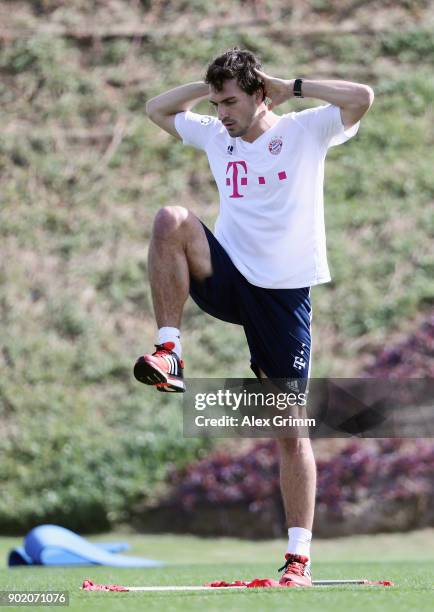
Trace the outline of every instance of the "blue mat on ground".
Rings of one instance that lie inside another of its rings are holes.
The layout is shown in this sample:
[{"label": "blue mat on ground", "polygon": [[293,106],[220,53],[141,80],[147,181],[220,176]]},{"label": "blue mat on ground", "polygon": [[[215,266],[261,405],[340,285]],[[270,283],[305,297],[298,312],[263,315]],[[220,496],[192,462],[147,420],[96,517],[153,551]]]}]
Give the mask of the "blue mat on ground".
[{"label": "blue mat on ground", "polygon": [[9,552],[8,566],[36,565],[53,566],[88,565],[100,565],[116,567],[132,567],[143,568],[160,567],[166,564],[160,561],[117,554],[129,548],[129,544],[124,542],[102,543],[94,544],[68,529],[54,525],[41,525],[31,530],[24,539],[24,547],[17,547]]},{"label": "blue mat on ground", "polygon": [[[81,564],[83,563],[82,558],[66,550],[53,549],[46,550],[44,558],[46,565],[64,565]],[[16,547],[9,552],[8,562],[9,566],[26,565],[36,565],[32,558],[28,555],[24,547]],[[115,542],[111,543],[95,543],[95,546],[112,553],[118,553],[129,549],[129,544],[125,542]]]}]

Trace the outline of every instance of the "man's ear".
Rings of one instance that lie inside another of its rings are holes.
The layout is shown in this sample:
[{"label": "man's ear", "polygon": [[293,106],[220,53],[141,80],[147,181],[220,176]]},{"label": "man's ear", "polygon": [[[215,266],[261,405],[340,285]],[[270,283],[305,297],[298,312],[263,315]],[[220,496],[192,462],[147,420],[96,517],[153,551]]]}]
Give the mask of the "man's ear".
[{"label": "man's ear", "polygon": [[255,99],[257,104],[259,105],[263,102],[265,102],[266,97],[264,91],[262,87],[260,87],[256,90],[255,95]]}]

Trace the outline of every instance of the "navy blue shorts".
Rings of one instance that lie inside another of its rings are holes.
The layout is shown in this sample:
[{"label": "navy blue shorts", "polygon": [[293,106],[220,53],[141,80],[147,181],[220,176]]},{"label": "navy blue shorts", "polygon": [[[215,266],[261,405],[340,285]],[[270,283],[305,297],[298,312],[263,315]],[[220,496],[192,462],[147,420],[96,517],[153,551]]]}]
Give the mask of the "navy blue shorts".
[{"label": "navy blue shorts", "polygon": [[293,289],[270,289],[254,286],[239,272],[224,249],[209,229],[203,224],[210,248],[213,274],[201,282],[190,277],[190,296],[202,310],[221,320],[243,326],[251,355],[251,368],[258,377],[260,368],[268,378],[308,378],[310,366],[311,334],[311,307],[309,287]]}]

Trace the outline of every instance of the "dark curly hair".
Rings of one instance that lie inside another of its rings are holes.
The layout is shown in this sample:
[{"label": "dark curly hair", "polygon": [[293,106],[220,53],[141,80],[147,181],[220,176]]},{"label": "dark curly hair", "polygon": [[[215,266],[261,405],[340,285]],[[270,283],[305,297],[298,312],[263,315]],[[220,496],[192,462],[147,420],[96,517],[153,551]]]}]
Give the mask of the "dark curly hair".
[{"label": "dark curly hair", "polygon": [[222,90],[224,81],[231,79],[236,79],[237,83],[242,90],[250,95],[254,94],[258,89],[262,90],[263,100],[265,96],[264,86],[260,78],[256,74],[254,69],[261,69],[261,63],[252,52],[236,47],[228,50],[223,54],[214,59],[212,63],[208,66],[205,78],[205,82],[218,92]]}]

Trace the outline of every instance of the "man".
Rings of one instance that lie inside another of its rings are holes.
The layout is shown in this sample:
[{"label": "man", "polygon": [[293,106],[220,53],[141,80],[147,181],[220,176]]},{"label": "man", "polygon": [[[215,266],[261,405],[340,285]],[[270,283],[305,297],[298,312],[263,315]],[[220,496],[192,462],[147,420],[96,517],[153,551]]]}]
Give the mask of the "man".
[{"label": "man", "polygon": [[[273,78],[262,71],[257,58],[248,51],[235,48],[228,51],[209,64],[205,80],[180,86],[150,100],[145,107],[150,119],[171,135],[206,152],[220,194],[220,208],[214,235],[186,208],[179,206],[162,208],[156,215],[149,252],[149,274],[159,335],[155,353],[139,357],[133,371],[137,379],[162,391],[185,391],[179,329],[184,305],[189,293],[199,306],[214,317],[243,326],[251,354],[251,368],[258,377],[274,379],[308,379],[310,366],[311,328],[310,287],[330,280],[327,262],[323,209],[324,158],[329,147],[345,142],[357,132],[359,121],[372,104],[374,95],[369,86],[350,82]],[[280,454],[281,489],[288,523],[288,545],[281,583],[290,586],[311,586],[310,567],[310,546],[315,501],[316,467],[309,438],[278,439]],[[313,97],[328,104],[280,116],[271,110],[291,97]],[[217,117],[196,114],[189,110],[198,102],[207,98],[216,109]]]}]

